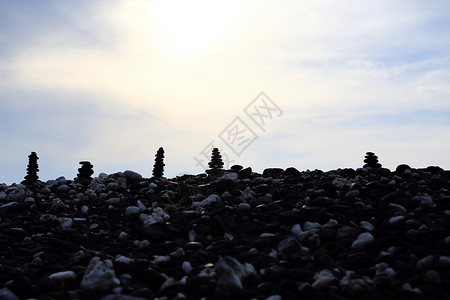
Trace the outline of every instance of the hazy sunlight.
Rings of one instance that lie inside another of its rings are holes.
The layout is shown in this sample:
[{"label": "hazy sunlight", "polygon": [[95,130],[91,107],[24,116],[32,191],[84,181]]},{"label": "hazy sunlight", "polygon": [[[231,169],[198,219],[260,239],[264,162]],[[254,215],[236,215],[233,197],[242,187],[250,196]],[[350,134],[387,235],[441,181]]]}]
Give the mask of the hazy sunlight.
[{"label": "hazy sunlight", "polygon": [[196,0],[191,1],[175,0],[157,0],[150,3],[147,10],[152,22],[162,34],[163,40],[170,51],[182,54],[199,53],[210,49],[220,44],[231,31],[235,24],[236,18],[236,9],[234,1],[218,1]]}]

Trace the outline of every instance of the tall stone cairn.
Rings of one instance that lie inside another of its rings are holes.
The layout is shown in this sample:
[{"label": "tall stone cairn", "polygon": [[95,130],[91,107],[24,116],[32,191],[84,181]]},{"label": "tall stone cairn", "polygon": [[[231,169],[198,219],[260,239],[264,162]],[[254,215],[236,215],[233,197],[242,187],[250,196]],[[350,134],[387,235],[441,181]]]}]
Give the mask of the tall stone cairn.
[{"label": "tall stone cairn", "polygon": [[224,171],[223,168],[224,164],[222,160],[222,157],[218,148],[213,148],[212,151],[211,161],[207,165],[211,168],[206,173],[216,176],[220,176],[223,172]]},{"label": "tall stone cairn", "polygon": [[382,165],[378,162],[378,157],[372,152],[367,152],[365,157],[364,162],[365,163],[363,167],[365,168],[369,167],[373,169],[381,168]]},{"label": "tall stone cairn", "polygon": [[78,172],[76,180],[77,181],[84,184],[90,183],[90,182],[92,179],[91,175],[92,176],[94,172],[93,169],[93,165],[88,161],[82,161],[78,163],[82,166],[78,169]]},{"label": "tall stone cairn", "polygon": [[30,186],[38,182],[39,176],[38,178],[37,172],[39,171],[38,166],[37,160],[39,159],[36,153],[37,152],[31,152],[31,153],[28,157],[29,159],[27,169],[27,175],[23,178],[25,179],[22,183],[28,186]]},{"label": "tall stone cairn", "polygon": [[155,156],[155,162],[153,168],[153,172],[152,170],[153,177],[157,178],[161,178],[163,176],[164,172],[164,165],[165,167],[164,160],[164,151],[163,147],[160,147],[158,150],[156,155]]}]

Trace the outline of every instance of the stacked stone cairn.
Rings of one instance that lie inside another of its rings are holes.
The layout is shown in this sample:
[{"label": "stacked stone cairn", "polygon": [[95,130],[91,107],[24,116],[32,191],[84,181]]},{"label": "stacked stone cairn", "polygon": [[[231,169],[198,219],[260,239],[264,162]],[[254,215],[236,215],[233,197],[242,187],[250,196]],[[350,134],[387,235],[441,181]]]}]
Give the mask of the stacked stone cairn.
[{"label": "stacked stone cairn", "polygon": [[36,153],[37,152],[30,152],[32,153],[28,156],[29,160],[27,168],[27,174],[24,178],[25,180],[21,183],[30,186],[38,182],[39,176],[38,178],[37,172],[39,171],[38,166],[37,160],[39,159]]},{"label": "stacked stone cairn", "polygon": [[160,147],[158,150],[156,155],[155,156],[155,162],[154,164],[152,173],[154,178],[159,178],[163,177],[164,171],[164,167],[165,165],[163,161],[164,161],[164,151],[163,147]]},{"label": "stacked stone cairn", "polygon": [[365,168],[369,167],[373,169],[377,169],[382,167],[382,166],[378,161],[378,157],[372,152],[367,152],[365,157],[364,162],[365,163],[363,167]]},{"label": "stacked stone cairn", "polygon": [[217,177],[222,175],[224,171],[223,168],[224,164],[222,160],[222,157],[218,148],[213,148],[212,152],[211,161],[207,164],[210,168],[210,170],[206,170],[206,173],[210,175],[211,176],[215,176]]},{"label": "stacked stone cairn", "polygon": [[76,180],[77,181],[83,184],[88,184],[91,182],[93,173],[94,173],[93,169],[93,165],[88,161],[82,161],[78,163],[82,166],[78,170],[79,174],[78,172]]}]

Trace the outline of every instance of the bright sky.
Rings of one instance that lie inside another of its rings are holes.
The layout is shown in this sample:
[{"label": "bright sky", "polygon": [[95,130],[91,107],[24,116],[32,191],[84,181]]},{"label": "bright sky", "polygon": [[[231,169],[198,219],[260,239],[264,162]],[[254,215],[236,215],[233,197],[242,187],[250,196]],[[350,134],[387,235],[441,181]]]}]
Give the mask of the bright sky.
[{"label": "bright sky", "polygon": [[351,1],[247,0],[233,1],[185,0],[0,0],[0,182],[11,183],[24,180],[29,152],[37,151],[41,181],[62,176],[73,180],[83,159],[94,164],[94,175],[132,169],[150,178],[156,152],[161,145],[165,150],[165,176],[172,177],[181,173],[203,173],[212,143],[221,149],[227,164],[240,164],[260,172],[267,167],[328,170],[349,167],[362,167],[365,151],[375,152],[383,166],[392,169],[403,162],[418,168],[436,164],[450,170],[450,2],[446,0]]}]

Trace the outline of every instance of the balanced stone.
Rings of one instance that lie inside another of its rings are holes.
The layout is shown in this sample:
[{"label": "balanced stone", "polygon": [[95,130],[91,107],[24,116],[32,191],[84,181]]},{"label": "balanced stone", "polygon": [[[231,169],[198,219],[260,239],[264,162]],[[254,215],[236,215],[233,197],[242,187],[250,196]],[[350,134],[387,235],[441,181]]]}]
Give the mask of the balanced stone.
[{"label": "balanced stone", "polygon": [[364,161],[365,165],[363,166],[366,168],[368,167],[376,169],[381,168],[382,165],[379,163],[378,162],[378,157],[372,152],[367,152]]}]

